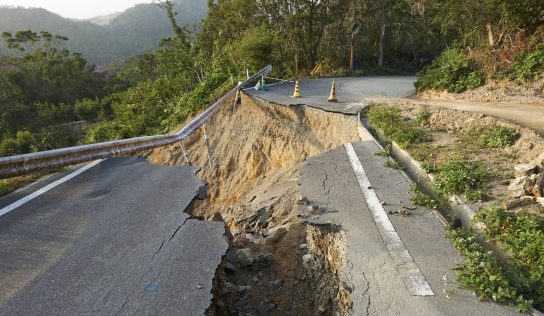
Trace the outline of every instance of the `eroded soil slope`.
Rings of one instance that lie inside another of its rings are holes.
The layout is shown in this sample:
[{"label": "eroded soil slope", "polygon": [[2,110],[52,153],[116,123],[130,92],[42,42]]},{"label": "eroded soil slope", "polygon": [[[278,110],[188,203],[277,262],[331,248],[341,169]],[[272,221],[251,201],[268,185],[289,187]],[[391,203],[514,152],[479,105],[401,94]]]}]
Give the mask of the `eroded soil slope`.
[{"label": "eroded soil slope", "polygon": [[[312,227],[299,221],[296,214],[297,204],[308,203],[298,192],[298,168],[307,158],[324,152],[358,139],[356,118],[303,107],[288,107],[256,101],[243,94],[241,104],[226,103],[206,126],[210,142],[213,164],[208,166],[208,155],[203,128],[183,143],[193,164],[203,168],[197,176],[209,182],[208,200],[196,203],[191,215],[209,220],[223,220],[229,231],[230,248],[216,274],[214,296],[209,314],[336,315],[346,315],[351,305],[348,291],[340,280],[338,272],[343,263],[344,243],[343,232],[336,227]],[[176,144],[153,152],[149,159],[152,163],[165,164],[186,164],[180,145]]]}]

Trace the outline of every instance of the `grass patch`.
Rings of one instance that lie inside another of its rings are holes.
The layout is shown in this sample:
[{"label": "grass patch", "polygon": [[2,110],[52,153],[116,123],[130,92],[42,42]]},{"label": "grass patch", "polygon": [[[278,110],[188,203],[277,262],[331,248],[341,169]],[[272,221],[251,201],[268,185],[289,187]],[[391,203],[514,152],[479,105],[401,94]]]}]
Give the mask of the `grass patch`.
[{"label": "grass patch", "polygon": [[406,148],[412,145],[427,142],[431,140],[428,134],[412,122],[406,122],[402,117],[399,109],[397,108],[386,106],[372,106],[367,115],[370,126],[382,132],[387,139],[396,142],[401,148]]},{"label": "grass patch", "polygon": [[529,285],[523,275],[516,271],[505,267],[494,255],[491,251],[487,251],[478,241],[473,233],[461,229],[450,231],[448,235],[454,246],[464,258],[464,263],[455,269],[458,281],[463,285],[473,289],[480,299],[490,299],[498,303],[515,306],[518,311],[523,312],[528,311],[534,303]]},{"label": "grass patch", "polygon": [[439,166],[435,181],[435,185],[439,192],[447,195],[464,194],[467,199],[472,202],[483,199],[484,193],[487,189],[489,175],[485,166],[481,163],[462,158],[445,161],[445,163]]}]

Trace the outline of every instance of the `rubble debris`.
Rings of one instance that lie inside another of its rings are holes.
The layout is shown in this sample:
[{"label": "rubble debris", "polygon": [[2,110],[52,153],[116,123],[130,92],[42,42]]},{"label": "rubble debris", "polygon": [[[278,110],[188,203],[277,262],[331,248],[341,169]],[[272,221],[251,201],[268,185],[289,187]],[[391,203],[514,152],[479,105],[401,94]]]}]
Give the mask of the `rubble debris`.
[{"label": "rubble debris", "polygon": [[255,259],[254,258],[252,252],[252,250],[248,248],[242,248],[244,249],[239,249],[236,253],[236,259],[239,264],[243,267],[245,267],[249,266],[253,264]]}]

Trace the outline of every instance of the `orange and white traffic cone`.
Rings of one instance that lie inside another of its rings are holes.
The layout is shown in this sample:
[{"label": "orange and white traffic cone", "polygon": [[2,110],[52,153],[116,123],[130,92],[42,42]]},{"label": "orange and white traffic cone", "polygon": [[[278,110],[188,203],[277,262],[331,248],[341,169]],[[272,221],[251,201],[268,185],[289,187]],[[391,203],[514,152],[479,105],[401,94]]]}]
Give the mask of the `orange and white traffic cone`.
[{"label": "orange and white traffic cone", "polygon": [[336,94],[336,86],[335,81],[333,81],[330,95],[328,99],[329,102],[338,102]]},{"label": "orange and white traffic cone", "polygon": [[300,93],[299,82],[297,79],[295,86],[294,93],[292,97],[295,98],[299,98],[301,97]]}]

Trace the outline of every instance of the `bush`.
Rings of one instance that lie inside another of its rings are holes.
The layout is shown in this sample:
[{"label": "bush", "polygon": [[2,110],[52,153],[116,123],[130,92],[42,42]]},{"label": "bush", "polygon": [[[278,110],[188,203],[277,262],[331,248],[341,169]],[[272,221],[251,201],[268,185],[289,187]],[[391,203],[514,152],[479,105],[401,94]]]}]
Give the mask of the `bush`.
[{"label": "bush", "polygon": [[544,72],[544,43],[540,43],[530,52],[521,56],[516,62],[512,70],[512,78],[522,81],[527,82],[535,81],[541,78]]},{"label": "bush", "polygon": [[418,74],[418,80],[415,84],[417,91],[429,89],[445,90],[457,93],[477,88],[485,83],[485,78],[483,72],[477,70],[476,66],[473,60],[468,57],[461,49],[454,48],[444,50],[441,55],[428,67],[422,73]]},{"label": "bush", "polygon": [[464,159],[456,159],[454,160],[450,160],[440,166],[435,179],[435,184],[437,188],[441,193],[449,195],[458,194],[464,194],[469,201],[474,201],[482,199],[482,192],[486,190],[489,176],[487,171],[484,165],[480,163],[471,161]]},{"label": "bush", "polygon": [[83,143],[89,144],[94,143],[102,142],[112,140],[118,140],[124,138],[117,123],[113,122],[103,122],[98,125],[94,127],[87,129],[83,138]]},{"label": "bush", "polygon": [[92,121],[98,119],[102,108],[100,100],[83,99],[77,102],[74,107],[74,111],[78,119],[88,121]]},{"label": "bush", "polygon": [[400,110],[396,108],[384,106],[372,106],[368,113],[368,121],[371,127],[380,130],[386,138],[397,143],[401,147],[405,148],[415,144],[429,141],[430,137],[422,130],[412,123],[404,121],[400,114]]},{"label": "bush", "polygon": [[3,140],[0,144],[0,156],[10,156],[29,153],[35,151],[37,147],[36,140],[33,134],[27,131],[18,131],[15,138],[7,138]]},{"label": "bush", "polygon": [[494,148],[504,148],[513,145],[519,136],[515,131],[510,128],[499,125],[495,125],[490,129],[484,132],[481,136],[481,140],[483,144],[487,147]]}]

